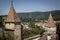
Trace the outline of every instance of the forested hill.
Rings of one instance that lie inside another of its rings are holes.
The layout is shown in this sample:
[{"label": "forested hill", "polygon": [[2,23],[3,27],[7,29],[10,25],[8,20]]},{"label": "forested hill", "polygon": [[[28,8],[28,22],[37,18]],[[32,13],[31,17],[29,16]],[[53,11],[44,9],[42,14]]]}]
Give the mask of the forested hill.
[{"label": "forested hill", "polygon": [[[35,11],[37,12],[33,12],[21,13],[17,13],[17,15],[21,18],[42,18],[40,19],[44,18],[42,19],[47,19],[50,13],[50,11],[45,12]],[[60,10],[53,10],[55,11],[51,11],[52,17],[53,15],[54,20],[60,20]],[[2,15],[5,16],[7,15]]]},{"label": "forested hill", "polygon": [[[22,13],[17,13],[19,17],[24,18],[42,18],[47,19],[50,13],[50,11],[46,12],[42,12],[36,11],[38,12],[34,12]],[[60,10],[53,10],[55,11],[51,11],[52,17],[53,15],[54,20],[60,20]]]}]

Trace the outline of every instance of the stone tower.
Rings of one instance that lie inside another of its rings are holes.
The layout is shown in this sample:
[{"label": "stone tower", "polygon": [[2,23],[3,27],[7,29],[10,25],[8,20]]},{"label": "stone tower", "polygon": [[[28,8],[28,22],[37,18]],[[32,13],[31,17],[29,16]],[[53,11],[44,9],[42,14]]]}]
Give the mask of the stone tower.
[{"label": "stone tower", "polygon": [[52,39],[56,40],[56,26],[54,22],[53,18],[51,14],[51,11],[46,25],[46,28],[45,28],[47,32],[47,40],[51,40],[49,39],[53,40]]},{"label": "stone tower", "polygon": [[16,12],[13,5],[13,1],[11,1],[11,6],[7,17],[5,21],[5,31],[8,32],[13,33],[16,40],[21,40],[21,31],[20,20],[16,14]]},{"label": "stone tower", "polygon": [[47,24],[48,31],[47,29],[48,33],[50,33],[53,34],[51,33],[56,34],[56,25],[55,24],[52,16],[51,13],[50,13]]}]

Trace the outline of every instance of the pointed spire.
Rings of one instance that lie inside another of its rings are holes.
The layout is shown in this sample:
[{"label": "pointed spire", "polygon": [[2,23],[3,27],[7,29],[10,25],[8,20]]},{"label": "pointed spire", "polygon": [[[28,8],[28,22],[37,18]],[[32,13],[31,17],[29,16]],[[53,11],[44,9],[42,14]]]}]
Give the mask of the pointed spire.
[{"label": "pointed spire", "polygon": [[13,4],[13,0],[11,0],[11,4]]},{"label": "pointed spire", "polygon": [[52,17],[51,12],[50,13],[50,17]]},{"label": "pointed spire", "polygon": [[13,0],[11,0],[11,7],[15,7],[13,5]]},{"label": "pointed spire", "polygon": [[51,11],[48,19],[48,22],[49,26],[52,26],[50,27],[55,26],[53,18],[51,14]]},{"label": "pointed spire", "polygon": [[7,18],[5,21],[6,22],[20,22],[20,20],[17,15],[13,5],[13,1],[11,0],[11,5]]},{"label": "pointed spire", "polygon": [[11,0],[11,6],[13,6],[13,0]]}]

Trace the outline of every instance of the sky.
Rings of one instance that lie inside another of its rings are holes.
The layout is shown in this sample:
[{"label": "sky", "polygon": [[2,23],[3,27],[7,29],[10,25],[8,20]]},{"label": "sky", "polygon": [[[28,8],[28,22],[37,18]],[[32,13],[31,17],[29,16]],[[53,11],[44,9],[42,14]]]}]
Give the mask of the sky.
[{"label": "sky", "polygon": [[[41,11],[45,12],[46,11],[56,10],[60,10],[60,0],[13,0],[13,4],[15,9],[17,13],[28,12]],[[11,4],[11,0],[0,0],[0,15],[4,15],[8,14]]]}]

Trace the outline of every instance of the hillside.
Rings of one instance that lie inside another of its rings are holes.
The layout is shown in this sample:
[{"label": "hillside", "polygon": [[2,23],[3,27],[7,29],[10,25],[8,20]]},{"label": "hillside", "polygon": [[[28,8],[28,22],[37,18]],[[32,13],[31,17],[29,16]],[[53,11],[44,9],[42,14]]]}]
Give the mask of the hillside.
[{"label": "hillside", "polygon": [[[50,13],[50,11],[46,12],[41,12],[37,11],[39,12],[34,12],[22,13],[17,13],[17,15],[21,18],[42,18],[47,19]],[[60,20],[60,10],[53,10],[55,11],[51,11],[52,17],[53,15],[54,20]]]},{"label": "hillside", "polygon": [[[45,12],[41,12],[37,11],[38,12],[33,12],[21,13],[17,13],[17,14],[19,17],[24,19],[25,18],[42,18],[40,19],[44,18],[42,19],[47,19],[50,13],[50,11]],[[53,10],[55,11],[51,11],[52,17],[53,15],[54,20],[60,20],[60,10]],[[0,16],[6,17],[8,15],[2,15]]]}]

